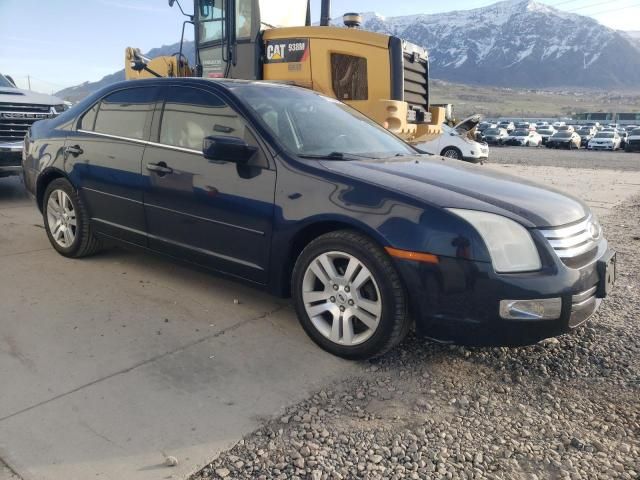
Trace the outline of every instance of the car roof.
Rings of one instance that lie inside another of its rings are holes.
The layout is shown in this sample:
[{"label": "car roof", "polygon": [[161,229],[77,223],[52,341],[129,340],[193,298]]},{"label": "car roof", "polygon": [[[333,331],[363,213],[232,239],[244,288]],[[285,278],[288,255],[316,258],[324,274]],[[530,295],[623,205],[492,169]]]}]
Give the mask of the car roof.
[{"label": "car roof", "polygon": [[121,81],[110,85],[101,90],[103,93],[127,87],[143,85],[148,87],[155,86],[159,86],[167,84],[176,85],[208,87],[213,90],[217,90],[222,89],[230,91],[236,86],[241,85],[251,85],[257,88],[267,88],[274,85],[295,87],[297,86],[284,82],[239,79],[217,78],[184,77],[164,77],[160,78],[146,78],[133,81],[129,80]]}]

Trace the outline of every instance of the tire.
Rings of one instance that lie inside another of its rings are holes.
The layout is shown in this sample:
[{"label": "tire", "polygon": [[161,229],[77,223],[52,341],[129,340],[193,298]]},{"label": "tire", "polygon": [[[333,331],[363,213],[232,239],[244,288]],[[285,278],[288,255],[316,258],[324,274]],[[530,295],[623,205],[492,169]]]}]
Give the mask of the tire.
[{"label": "tire", "polygon": [[[101,242],[92,233],[86,208],[76,191],[69,181],[63,178],[54,179],[47,187],[43,199],[42,212],[46,232],[50,242],[55,250],[63,256],[71,258],[79,258],[94,254],[102,247]],[[71,232],[68,236],[65,232]]]},{"label": "tire", "polygon": [[450,146],[443,149],[440,155],[447,158],[451,158],[461,160],[463,159],[462,153],[458,148]]},{"label": "tire", "polygon": [[[315,343],[325,350],[337,356],[352,360],[368,359],[382,355],[399,344],[407,335],[411,323],[409,318],[407,296],[404,286],[396,269],[387,253],[371,239],[357,232],[349,230],[340,230],[322,235],[307,245],[296,261],[292,276],[292,296],[298,318],[304,330]],[[339,322],[342,316],[341,310],[353,316]],[[329,269],[333,265],[333,275],[327,275],[328,268],[321,267],[328,264]],[[354,286],[363,278],[368,278],[359,286]],[[368,326],[360,318],[366,319]]]}]

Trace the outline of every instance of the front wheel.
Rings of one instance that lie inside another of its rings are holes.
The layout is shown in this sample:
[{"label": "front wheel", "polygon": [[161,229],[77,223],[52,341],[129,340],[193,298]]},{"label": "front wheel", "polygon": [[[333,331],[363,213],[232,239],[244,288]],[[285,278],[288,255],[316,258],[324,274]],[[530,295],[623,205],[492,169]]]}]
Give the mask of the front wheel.
[{"label": "front wheel", "polygon": [[380,356],[400,343],[407,334],[410,325],[405,289],[392,261],[384,250],[369,238],[355,231],[343,230],[323,235],[310,243],[303,251],[296,262],[292,277],[292,291],[295,308],[301,325],[314,342],[330,353],[348,359],[364,359]]},{"label": "front wheel", "polygon": [[62,177],[51,182],[45,190],[42,208],[45,229],[50,242],[54,249],[63,256],[77,258],[94,254],[100,247],[100,242],[92,233],[86,209],[76,191],[69,181]]},{"label": "front wheel", "polygon": [[454,147],[447,147],[441,152],[441,156],[448,158],[458,159],[462,159],[462,154],[460,150],[458,148]]}]

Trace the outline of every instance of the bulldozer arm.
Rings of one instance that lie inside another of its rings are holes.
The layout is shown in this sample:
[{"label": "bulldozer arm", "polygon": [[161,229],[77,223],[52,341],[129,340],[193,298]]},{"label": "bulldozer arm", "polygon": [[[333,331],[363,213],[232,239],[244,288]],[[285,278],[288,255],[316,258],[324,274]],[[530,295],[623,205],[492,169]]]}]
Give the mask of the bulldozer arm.
[{"label": "bulldozer arm", "polygon": [[193,75],[193,71],[185,57],[181,59],[176,55],[170,56],[161,56],[150,59],[142,55],[138,48],[127,47],[125,51],[125,77],[127,80],[157,77],[187,77]]}]

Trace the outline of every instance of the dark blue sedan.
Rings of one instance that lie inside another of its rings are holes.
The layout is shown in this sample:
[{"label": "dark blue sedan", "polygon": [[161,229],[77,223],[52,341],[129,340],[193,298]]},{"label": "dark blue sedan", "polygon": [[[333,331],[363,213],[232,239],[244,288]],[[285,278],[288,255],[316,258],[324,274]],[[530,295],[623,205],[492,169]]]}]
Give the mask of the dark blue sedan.
[{"label": "dark blue sedan", "polygon": [[472,344],[522,345],[575,329],[593,313],[615,279],[615,259],[591,210],[581,201],[531,183],[451,159],[424,155],[341,102],[305,89],[274,83],[195,79],[153,79],[114,84],[94,94],[55,119],[37,122],[26,137],[23,158],[25,184],[37,201],[52,246],[65,257],[82,257],[98,251],[106,240],[143,248],[199,265],[269,290],[276,295],[292,296],[300,322],[311,338],[324,349],[346,358],[366,358],[382,354],[402,341],[409,329],[438,340]]}]

